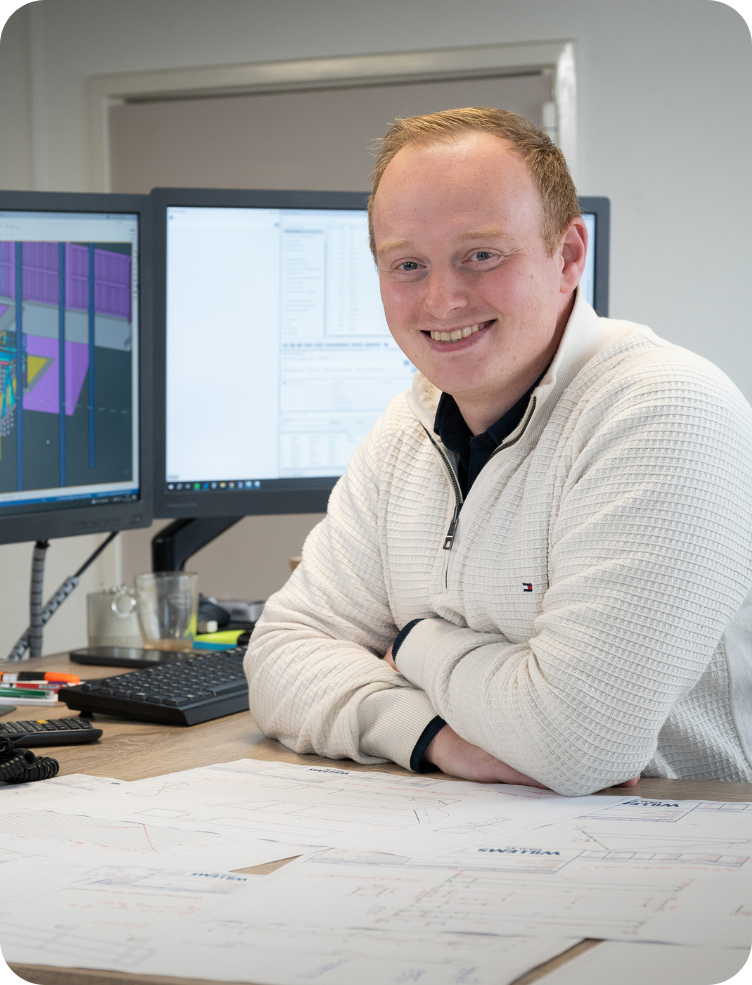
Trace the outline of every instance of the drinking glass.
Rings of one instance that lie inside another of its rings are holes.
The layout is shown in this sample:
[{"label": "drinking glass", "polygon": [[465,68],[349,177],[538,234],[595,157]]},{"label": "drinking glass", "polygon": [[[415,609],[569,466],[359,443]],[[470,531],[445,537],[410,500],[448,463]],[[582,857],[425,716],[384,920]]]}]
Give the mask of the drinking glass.
[{"label": "drinking glass", "polygon": [[177,651],[188,651],[192,649],[197,622],[198,602],[198,574],[176,571],[147,573],[136,576],[135,581],[138,619],[145,649]]}]

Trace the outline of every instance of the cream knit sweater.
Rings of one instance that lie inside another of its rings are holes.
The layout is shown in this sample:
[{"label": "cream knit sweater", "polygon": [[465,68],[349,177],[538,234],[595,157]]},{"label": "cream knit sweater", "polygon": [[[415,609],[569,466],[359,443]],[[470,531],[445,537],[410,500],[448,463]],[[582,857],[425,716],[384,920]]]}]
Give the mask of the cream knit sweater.
[{"label": "cream knit sweater", "polygon": [[[453,457],[432,432],[439,392],[417,373],[412,391],[395,398],[355,455],[332,495],[326,519],[308,536],[300,565],[283,589],[269,599],[246,656],[252,716],[263,731],[297,751],[368,762],[390,759],[407,766],[417,739],[437,713],[470,742],[564,795],[582,795],[637,775],[752,781],[752,411],[728,378],[712,364],[633,323],[600,319],[578,298],[557,355],[533,395],[521,424],[488,461],[463,504],[452,550],[442,549],[456,500],[448,469]],[[404,625],[420,617],[399,650],[399,675],[379,659]]]}]

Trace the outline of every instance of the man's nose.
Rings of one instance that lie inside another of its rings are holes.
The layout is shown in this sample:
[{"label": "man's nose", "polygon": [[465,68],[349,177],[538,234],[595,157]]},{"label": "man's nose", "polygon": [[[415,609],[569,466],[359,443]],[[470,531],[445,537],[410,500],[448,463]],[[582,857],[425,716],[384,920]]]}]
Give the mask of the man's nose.
[{"label": "man's nose", "polygon": [[440,320],[445,320],[455,313],[461,312],[468,304],[467,286],[462,283],[460,273],[450,268],[441,270],[433,268],[429,273],[424,282],[425,290],[423,305],[425,311]]}]

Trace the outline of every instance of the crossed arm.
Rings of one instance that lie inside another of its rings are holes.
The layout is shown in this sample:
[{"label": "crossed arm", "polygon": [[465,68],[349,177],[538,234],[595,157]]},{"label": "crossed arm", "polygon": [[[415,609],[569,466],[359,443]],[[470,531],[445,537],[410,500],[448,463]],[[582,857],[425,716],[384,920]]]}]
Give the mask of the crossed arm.
[{"label": "crossed arm", "polygon": [[[750,588],[750,489],[742,481],[738,445],[750,437],[721,407],[681,406],[673,393],[659,408],[653,391],[642,401],[633,389],[570,469],[551,536],[550,581],[533,639],[513,644],[501,633],[480,633],[427,612],[400,647],[397,674],[392,660],[377,659],[389,650],[396,633],[388,570],[400,542],[386,540],[379,454],[394,454],[394,431],[375,434],[360,451],[333,495],[327,520],[310,535],[303,561],[286,587],[270,599],[247,656],[252,712],[261,729],[298,751],[371,763],[391,759],[406,765],[421,733],[437,715],[447,721],[426,750],[427,759],[446,773],[481,780],[528,782],[574,796],[635,778],[656,753],[659,734],[673,708],[701,679],[725,628]],[[663,448],[662,459],[644,449]]]},{"label": "crossed arm", "polygon": [[[449,725],[445,724],[430,742],[424,755],[425,760],[446,774],[468,780],[481,782],[518,784],[545,787],[545,785],[495,758],[484,750],[459,736]],[[392,656],[392,644],[384,656],[385,662],[397,672],[399,672]],[[640,780],[638,775],[617,785],[625,787],[633,786]]]}]

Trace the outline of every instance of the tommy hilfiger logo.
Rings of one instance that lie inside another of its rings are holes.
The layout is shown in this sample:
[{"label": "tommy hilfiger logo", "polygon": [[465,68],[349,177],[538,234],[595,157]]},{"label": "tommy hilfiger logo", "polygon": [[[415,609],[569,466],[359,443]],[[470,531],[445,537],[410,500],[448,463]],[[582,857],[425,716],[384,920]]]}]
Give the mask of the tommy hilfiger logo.
[{"label": "tommy hilfiger logo", "polygon": [[530,583],[523,583],[523,591],[526,592],[532,592],[533,590],[533,585]]}]

